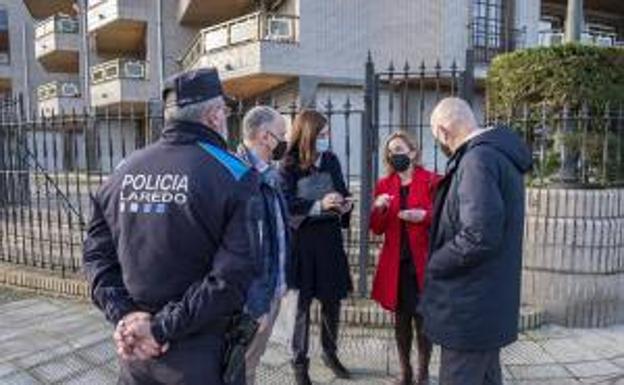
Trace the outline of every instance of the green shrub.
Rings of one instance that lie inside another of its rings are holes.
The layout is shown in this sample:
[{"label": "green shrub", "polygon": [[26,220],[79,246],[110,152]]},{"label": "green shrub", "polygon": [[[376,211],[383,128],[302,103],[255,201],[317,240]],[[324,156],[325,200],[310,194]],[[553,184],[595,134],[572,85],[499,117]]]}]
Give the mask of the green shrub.
[{"label": "green shrub", "polygon": [[555,109],[561,108],[566,102],[573,110],[585,102],[589,107],[600,106],[608,102],[612,105],[616,105],[624,101],[624,48],[608,48],[570,44],[560,46],[535,48],[517,51],[496,57],[490,67],[487,80],[487,97],[488,107],[493,116],[506,116],[517,107],[526,103],[531,107],[545,103],[549,107]]}]

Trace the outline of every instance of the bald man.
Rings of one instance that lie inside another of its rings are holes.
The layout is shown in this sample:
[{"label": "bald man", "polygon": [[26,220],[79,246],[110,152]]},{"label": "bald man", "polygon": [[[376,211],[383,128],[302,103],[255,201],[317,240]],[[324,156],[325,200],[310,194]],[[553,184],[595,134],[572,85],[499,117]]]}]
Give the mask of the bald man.
[{"label": "bald man", "polygon": [[524,216],[524,175],[531,167],[530,152],[518,136],[509,129],[501,126],[480,128],[469,105],[459,98],[448,98],[441,101],[434,110],[431,119],[432,134],[449,157],[445,176],[439,185],[434,207],[434,220],[431,227],[430,254],[421,308],[426,333],[434,343],[441,345],[440,385],[502,385],[499,349],[517,340],[520,297],[521,262]]}]

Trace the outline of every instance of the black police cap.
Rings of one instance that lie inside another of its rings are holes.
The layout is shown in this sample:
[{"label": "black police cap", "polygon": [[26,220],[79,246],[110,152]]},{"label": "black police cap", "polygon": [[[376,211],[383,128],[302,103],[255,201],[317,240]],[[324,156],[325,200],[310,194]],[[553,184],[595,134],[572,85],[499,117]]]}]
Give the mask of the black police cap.
[{"label": "black police cap", "polygon": [[180,107],[205,101],[220,96],[225,97],[220,79],[217,70],[213,68],[203,68],[180,73],[172,76],[165,81],[162,93],[163,100],[166,100],[167,95],[172,91],[175,96],[174,100],[168,103],[174,103]]}]

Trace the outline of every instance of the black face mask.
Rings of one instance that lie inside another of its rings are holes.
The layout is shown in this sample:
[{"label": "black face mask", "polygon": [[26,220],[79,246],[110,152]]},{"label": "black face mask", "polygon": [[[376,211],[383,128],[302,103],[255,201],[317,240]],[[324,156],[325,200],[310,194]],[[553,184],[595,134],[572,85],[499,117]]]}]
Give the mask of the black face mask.
[{"label": "black face mask", "polygon": [[409,167],[411,163],[411,160],[407,154],[394,154],[390,156],[390,163],[393,169],[398,172],[402,172],[406,171]]},{"label": "black face mask", "polygon": [[272,156],[273,160],[277,161],[282,159],[284,156],[287,150],[287,143],[286,141],[278,140],[278,144],[272,151]]}]

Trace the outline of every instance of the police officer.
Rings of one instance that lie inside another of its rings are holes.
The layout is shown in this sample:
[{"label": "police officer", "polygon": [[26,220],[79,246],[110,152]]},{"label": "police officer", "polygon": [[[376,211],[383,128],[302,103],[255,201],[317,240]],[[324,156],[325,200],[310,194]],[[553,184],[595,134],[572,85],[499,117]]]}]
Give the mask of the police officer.
[{"label": "police officer", "polygon": [[[257,233],[253,216],[258,185],[255,174],[245,164],[226,151],[227,109],[218,73],[212,69],[203,69],[180,74],[166,81],[163,95],[165,102],[165,126],[161,139],[154,144],[133,153],[104,183],[93,200],[94,210],[84,247],[84,268],[91,287],[92,300],[117,327],[115,334],[120,362],[120,384],[175,384],[179,385],[222,384],[221,369],[225,337],[234,315],[242,309],[249,286],[256,273],[254,246]],[[244,373],[240,373],[240,383],[244,383]]]}]

